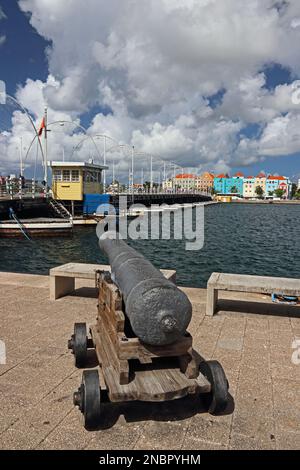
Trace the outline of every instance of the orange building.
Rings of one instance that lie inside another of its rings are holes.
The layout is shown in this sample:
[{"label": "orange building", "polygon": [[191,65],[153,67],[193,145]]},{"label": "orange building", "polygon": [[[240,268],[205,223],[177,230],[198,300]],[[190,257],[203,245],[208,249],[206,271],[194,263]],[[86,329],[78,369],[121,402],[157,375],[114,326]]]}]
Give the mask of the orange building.
[{"label": "orange building", "polygon": [[207,193],[211,193],[214,185],[214,174],[213,174],[209,172],[204,172],[201,176],[196,176],[195,181],[195,189],[201,192]]}]

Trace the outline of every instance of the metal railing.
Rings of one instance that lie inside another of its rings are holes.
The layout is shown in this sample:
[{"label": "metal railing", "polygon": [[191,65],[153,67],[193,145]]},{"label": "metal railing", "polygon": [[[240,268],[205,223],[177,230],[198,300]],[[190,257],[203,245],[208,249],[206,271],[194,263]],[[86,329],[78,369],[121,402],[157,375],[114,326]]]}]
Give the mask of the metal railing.
[{"label": "metal railing", "polygon": [[0,182],[0,200],[14,199],[33,198],[38,198],[45,197],[45,198],[49,196],[49,192],[46,187],[34,179],[30,180],[25,180],[22,178],[5,178],[1,177]]}]

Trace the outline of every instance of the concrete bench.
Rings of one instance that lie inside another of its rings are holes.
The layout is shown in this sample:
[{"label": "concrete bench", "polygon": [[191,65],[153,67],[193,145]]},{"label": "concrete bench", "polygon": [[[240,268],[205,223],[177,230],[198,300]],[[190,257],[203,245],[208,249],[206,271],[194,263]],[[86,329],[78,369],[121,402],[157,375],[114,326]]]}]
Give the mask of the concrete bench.
[{"label": "concrete bench", "polygon": [[[111,269],[109,265],[88,264],[82,263],[70,263],[50,269],[50,300],[56,300],[75,291],[75,279],[82,279],[95,280],[95,287],[96,285],[96,277],[97,271],[110,271]],[[176,270],[161,270],[165,277],[175,283],[176,283]]]},{"label": "concrete bench", "polygon": [[285,278],[235,274],[219,273],[212,273],[212,274],[207,284],[207,300],[206,315],[211,316],[215,315],[218,298],[218,291],[231,291],[249,293],[272,294],[273,292],[285,295],[296,296],[300,296],[300,279]]}]

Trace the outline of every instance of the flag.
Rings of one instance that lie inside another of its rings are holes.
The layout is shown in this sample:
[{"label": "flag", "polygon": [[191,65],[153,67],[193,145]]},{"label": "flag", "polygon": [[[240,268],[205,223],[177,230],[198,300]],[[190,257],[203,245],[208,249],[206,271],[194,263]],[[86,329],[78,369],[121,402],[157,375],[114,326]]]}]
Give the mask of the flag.
[{"label": "flag", "polygon": [[38,134],[39,137],[42,135],[43,129],[46,129],[45,120],[45,118],[42,119],[42,120]]}]

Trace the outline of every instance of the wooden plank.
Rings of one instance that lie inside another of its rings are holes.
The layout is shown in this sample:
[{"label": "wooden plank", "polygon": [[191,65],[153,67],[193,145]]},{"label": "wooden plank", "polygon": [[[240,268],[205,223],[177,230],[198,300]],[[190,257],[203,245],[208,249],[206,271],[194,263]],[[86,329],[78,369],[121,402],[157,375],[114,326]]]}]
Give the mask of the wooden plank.
[{"label": "wooden plank", "polygon": [[[110,400],[114,402],[139,400],[144,401],[159,402],[169,400],[179,399],[191,393],[196,393],[199,389],[199,382],[195,379],[188,379],[181,373],[179,369],[168,369],[146,370],[136,371],[134,380],[125,386],[118,383],[118,377],[113,367],[108,367],[105,372],[107,387],[108,387]],[[201,392],[209,391],[210,387],[202,384]]]},{"label": "wooden plank", "polygon": [[127,341],[123,341],[122,338],[121,333],[119,333],[119,357],[122,359],[137,359],[141,358],[143,360],[147,358],[165,357],[180,356],[186,354],[192,345],[192,336],[187,336],[180,338],[177,342],[170,345],[160,346],[156,346],[146,345],[140,342],[138,338],[130,338],[129,337]]},{"label": "wooden plank", "polygon": [[180,370],[189,378],[195,378],[198,376],[199,372],[199,368],[192,348],[190,348],[190,350],[186,353],[188,354],[179,357]]},{"label": "wooden plank", "polygon": [[102,361],[103,373],[106,374],[105,369],[110,366],[114,368],[119,378],[119,382],[123,384],[128,383],[129,379],[129,366],[128,361],[120,361],[118,357],[116,352],[115,347],[110,337],[108,332],[103,328],[93,328],[92,331],[93,339],[97,352],[98,350]]}]

